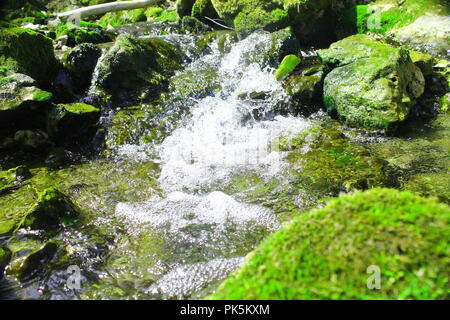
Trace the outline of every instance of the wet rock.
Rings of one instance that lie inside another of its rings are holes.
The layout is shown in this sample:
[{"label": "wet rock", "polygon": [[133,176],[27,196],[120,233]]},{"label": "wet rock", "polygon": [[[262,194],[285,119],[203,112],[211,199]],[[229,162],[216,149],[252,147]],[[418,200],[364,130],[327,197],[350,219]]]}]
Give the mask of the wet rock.
[{"label": "wet rock", "polygon": [[46,230],[58,228],[61,224],[66,224],[71,223],[78,214],[77,210],[68,198],[64,194],[53,188],[49,188],[40,193],[39,198],[32,208],[30,208],[18,226],[21,228],[29,228],[34,230],[41,229]]},{"label": "wet rock", "polygon": [[35,151],[41,151],[46,149],[51,145],[48,139],[48,135],[44,132],[40,130],[20,130],[15,133],[14,138],[16,143],[20,148],[24,150]]},{"label": "wet rock", "polygon": [[6,171],[0,171],[0,195],[4,193],[14,189],[20,187],[23,181],[31,177],[30,171],[24,166],[18,166],[20,167],[13,168]]},{"label": "wet rock", "polygon": [[98,76],[94,81],[94,85],[103,96],[112,102],[115,107],[136,105],[157,98],[161,92],[166,89],[168,84],[168,79],[176,70],[181,69],[181,64],[183,56],[179,49],[163,40],[153,38],[140,40],[124,35],[120,35],[117,39],[114,45],[102,59],[99,63]]},{"label": "wet rock", "polygon": [[2,278],[4,269],[8,264],[10,262],[11,254],[10,250],[6,249],[7,248],[0,247],[0,281]]},{"label": "wet rock", "polygon": [[35,127],[39,119],[39,115],[48,103],[54,97],[51,93],[39,89],[35,80],[28,76],[21,74],[14,74],[0,79],[0,123],[3,130],[20,129]]},{"label": "wet rock", "polygon": [[81,44],[70,51],[64,59],[64,66],[69,72],[72,78],[79,90],[81,92],[87,89],[91,83],[93,73],[96,65],[101,55],[101,49],[96,46],[92,44]]},{"label": "wet rock", "polygon": [[189,16],[186,16],[182,18],[182,28],[188,32],[196,34],[197,33],[205,33],[211,31],[210,27],[199,20],[197,18]]},{"label": "wet rock", "polygon": [[424,91],[425,81],[422,73],[418,67],[413,64],[409,56],[409,52],[403,49],[397,49],[376,41],[372,37],[364,35],[355,35],[335,43],[328,49],[318,51],[319,56],[323,62],[333,69],[326,77],[324,83],[324,104],[328,112],[335,112],[350,125],[364,127],[368,129],[389,129],[394,125],[405,120],[409,114],[412,107]]},{"label": "wet rock", "polygon": [[55,57],[51,39],[48,38],[39,33],[28,29],[16,28],[0,29],[0,66],[0,75],[4,76],[13,73],[22,73],[28,75],[42,84],[48,84],[55,78],[58,67],[58,63]]},{"label": "wet rock", "polygon": [[291,75],[283,82],[283,86],[290,98],[293,113],[298,113],[304,116],[308,116],[319,109],[322,104],[323,81],[325,74],[325,66],[321,65],[315,65],[302,70],[300,73]]},{"label": "wet rock", "polygon": [[396,40],[413,48],[433,55],[441,58],[450,59],[450,16],[424,16],[417,19],[411,24],[396,30],[393,30],[388,34]]},{"label": "wet rock", "polygon": [[58,243],[55,241],[49,241],[46,243],[42,243],[39,241],[14,241],[15,239],[8,244],[12,248],[11,262],[6,273],[6,274],[15,278],[22,282],[29,280],[36,277],[48,267],[48,263],[55,255],[58,249]]},{"label": "wet rock", "polygon": [[70,140],[70,139],[81,136],[85,134],[89,134],[97,126],[100,116],[100,109],[90,105],[82,103],[75,103],[71,104],[61,104],[53,107],[48,116],[47,121],[47,131],[52,139],[58,142]]},{"label": "wet rock", "polygon": [[215,19],[219,18],[217,13],[213,5],[211,0],[196,0],[193,6],[192,7],[191,15],[196,18],[205,23],[213,27],[220,27],[219,25],[212,22],[211,19]]},{"label": "wet rock", "polygon": [[416,51],[410,51],[410,56],[412,61],[422,72],[425,77],[430,76],[433,72],[433,67],[436,62],[435,58],[433,56]]}]

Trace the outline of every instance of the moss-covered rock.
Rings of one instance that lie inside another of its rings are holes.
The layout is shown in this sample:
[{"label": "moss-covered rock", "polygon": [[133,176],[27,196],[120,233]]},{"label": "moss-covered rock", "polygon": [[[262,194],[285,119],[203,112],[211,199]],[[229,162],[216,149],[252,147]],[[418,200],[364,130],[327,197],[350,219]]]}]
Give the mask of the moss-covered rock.
[{"label": "moss-covered rock", "polygon": [[375,40],[371,36],[361,35],[355,35],[332,44],[329,49],[319,50],[318,53],[322,61],[332,68],[337,67],[326,76],[324,83],[324,104],[328,112],[335,112],[349,124],[353,126],[359,126],[370,129],[389,129],[394,125],[405,120],[409,114],[412,107],[424,91],[425,81],[423,74],[418,67],[414,65],[410,58],[408,51],[391,47]]},{"label": "moss-covered rock", "polygon": [[344,30],[344,34],[348,35],[356,33],[364,33],[369,32],[385,34],[394,29],[398,29],[411,24],[417,19],[422,16],[449,16],[450,10],[445,0],[407,0],[403,1],[389,0],[372,1],[370,4],[359,4],[348,9],[345,13],[340,16],[339,22],[339,26]]},{"label": "moss-covered rock", "polygon": [[96,65],[101,55],[102,50],[93,44],[89,44],[85,43],[87,44],[82,44],[74,48],[64,57],[63,62],[65,67],[69,72],[79,91],[81,92],[85,90],[90,86],[92,78],[93,73]]},{"label": "moss-covered rock", "polygon": [[40,116],[45,109],[45,106],[53,99],[53,94],[49,92],[39,89],[35,80],[23,74],[16,73],[0,79],[0,123],[2,127],[2,131],[6,131],[31,128],[39,126]]},{"label": "moss-covered rock", "polygon": [[307,116],[320,109],[322,105],[323,81],[325,74],[325,66],[320,64],[316,64],[301,70],[301,73],[295,73],[286,78],[283,82],[283,85],[291,101],[290,105],[294,114],[300,114]]},{"label": "moss-covered rock", "polygon": [[196,18],[202,21],[203,22],[211,25],[214,26],[210,19],[214,19],[218,18],[217,12],[216,11],[211,1],[212,0],[196,0],[193,6],[192,5],[191,15]]},{"label": "moss-covered rock", "polygon": [[140,40],[124,35],[120,35],[117,39],[114,46],[111,48],[101,61],[98,70],[98,75],[94,84],[103,96],[105,96],[111,100],[114,106],[130,106],[134,105],[157,98],[160,92],[168,87],[168,77],[174,74],[175,70],[180,69],[183,58],[183,55],[178,48],[163,40],[153,38]]},{"label": "moss-covered rock", "polygon": [[[401,192],[389,189],[375,189],[365,192],[359,192],[330,201],[325,207],[296,217],[288,226],[266,239],[248,258],[244,266],[225,281],[212,298],[237,300],[246,299],[447,299],[448,274],[449,240],[448,225],[450,217],[450,208],[446,205],[414,195],[408,192]],[[380,289],[369,289],[369,285],[374,283],[374,270],[379,270],[380,282]]]},{"label": "moss-covered rock", "polygon": [[197,18],[189,16],[186,16],[182,18],[182,26],[185,31],[192,33],[205,33],[211,31],[210,27],[199,20]]},{"label": "moss-covered rock", "polygon": [[196,0],[177,0],[176,3],[176,7],[178,15],[182,18],[185,16],[190,16],[192,12],[192,8]]},{"label": "moss-covered rock", "polygon": [[100,116],[100,109],[93,106],[82,103],[75,103],[71,104],[62,104],[54,106],[47,117],[47,131],[52,139],[58,142],[65,141],[90,133],[97,126]]},{"label": "moss-covered rock", "polygon": [[287,158],[296,176],[297,185],[318,197],[337,196],[341,191],[348,192],[355,190],[363,190],[376,187],[388,186],[396,182],[390,181],[384,172],[385,163],[381,158],[372,156],[366,148],[351,141],[344,134],[335,123],[326,121],[315,125],[311,128],[289,139],[281,137],[279,146],[281,151],[289,151]]},{"label": "moss-covered rock", "polygon": [[39,33],[28,29],[18,28],[0,29],[0,76],[5,76],[14,73],[22,73],[28,75],[40,83],[47,84],[51,82],[56,75],[58,67],[58,63],[55,57],[51,39],[48,38]]},{"label": "moss-covered rock", "polygon": [[146,10],[141,8],[141,9],[128,10],[115,12],[109,12],[102,16],[98,21],[99,24],[104,27],[113,26],[113,27],[134,23],[147,21]]},{"label": "moss-covered rock", "polygon": [[278,67],[275,71],[274,75],[277,80],[280,81],[285,79],[290,73],[294,71],[297,66],[301,61],[301,59],[296,55],[286,55],[288,56],[284,57],[282,61]]},{"label": "moss-covered rock", "polygon": [[0,171],[0,195],[16,188],[20,187],[23,181],[29,178],[31,174],[27,168],[23,166],[18,167],[14,168],[4,171]]},{"label": "moss-covered rock", "polygon": [[79,26],[71,23],[64,24],[60,24],[56,29],[56,38],[60,39],[64,38],[64,45],[72,47],[85,43],[99,44],[111,41],[111,39],[104,30],[101,25],[96,24],[82,21]]},{"label": "moss-covered rock", "polygon": [[58,249],[58,241],[49,241],[45,243],[36,240],[30,241],[11,239],[8,246],[12,253],[11,256],[11,261],[6,272],[7,275],[15,278],[22,282],[35,278],[39,273],[49,268],[48,263],[51,261]]},{"label": "moss-covered rock", "polygon": [[55,228],[63,224],[70,224],[78,214],[77,210],[68,198],[64,194],[53,188],[44,190],[40,195],[38,199],[32,208],[29,209],[19,226],[21,228],[42,229],[46,230]]}]

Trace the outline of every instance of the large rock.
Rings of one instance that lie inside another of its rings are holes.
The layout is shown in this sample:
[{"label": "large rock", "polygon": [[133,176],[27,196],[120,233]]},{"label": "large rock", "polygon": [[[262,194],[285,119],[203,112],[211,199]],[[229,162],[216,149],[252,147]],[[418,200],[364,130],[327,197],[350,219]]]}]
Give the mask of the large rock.
[{"label": "large rock", "polygon": [[258,29],[264,29],[270,31],[274,31],[289,26],[293,26],[296,32],[302,36],[302,40],[311,39],[317,34],[317,29],[321,24],[317,22],[325,17],[332,1],[328,0],[284,0],[280,1],[274,0],[243,0],[238,2],[233,0],[211,0],[214,7],[220,18],[224,19],[229,25],[233,26],[240,36],[243,37]]},{"label": "large rock", "polygon": [[114,106],[130,106],[139,104],[156,98],[162,90],[166,89],[168,84],[168,79],[176,70],[180,69],[183,58],[182,53],[173,45],[160,39],[153,38],[140,40],[124,35],[120,35],[117,39],[114,45],[102,59],[99,63],[98,71],[98,75],[94,81],[94,85],[98,90],[100,94],[110,100]]},{"label": "large rock", "polygon": [[21,129],[33,127],[37,126],[38,119],[43,107],[52,99],[53,95],[50,93],[42,90],[37,87],[37,82],[27,75],[15,73],[0,79],[0,124],[2,130]]},{"label": "large rock", "polygon": [[55,57],[52,42],[52,40],[38,33],[28,29],[18,28],[0,29],[0,75],[4,76],[13,73],[22,73],[30,76],[35,79],[40,83],[48,84],[53,80],[56,75],[58,67],[58,63]]},{"label": "large rock", "polygon": [[247,259],[242,268],[230,276],[213,295],[213,299],[238,300],[353,299],[447,299],[448,293],[444,288],[448,280],[448,261],[450,236],[448,232],[448,222],[450,218],[450,207],[436,201],[420,197],[409,192],[378,188],[363,192],[358,192],[332,200],[324,207],[295,217],[291,223],[264,241]]},{"label": "large rock", "polygon": [[101,114],[100,109],[93,106],[82,103],[74,103],[72,104],[61,104],[53,107],[48,116],[47,121],[47,131],[53,140],[59,142],[66,141],[90,133],[95,129]]},{"label": "large rock", "polygon": [[424,16],[417,19],[411,24],[396,30],[393,30],[388,34],[396,40],[413,48],[433,55],[441,58],[450,59],[450,16]]},{"label": "large rock", "polygon": [[388,129],[393,125],[406,119],[416,101],[424,92],[425,81],[422,73],[418,67],[413,64],[408,51],[391,47],[385,44],[375,41],[372,37],[364,35],[354,35],[331,45],[329,49],[319,50],[318,53],[323,62],[333,69],[326,77],[324,84],[324,104],[328,112],[335,112],[350,125],[363,127],[371,129]]},{"label": "large rock", "polygon": [[79,91],[82,91],[88,88],[91,83],[93,73],[96,65],[100,57],[102,52],[100,48],[99,48],[93,44],[84,43],[74,48],[65,56],[64,61],[64,66],[69,72],[73,80]]}]

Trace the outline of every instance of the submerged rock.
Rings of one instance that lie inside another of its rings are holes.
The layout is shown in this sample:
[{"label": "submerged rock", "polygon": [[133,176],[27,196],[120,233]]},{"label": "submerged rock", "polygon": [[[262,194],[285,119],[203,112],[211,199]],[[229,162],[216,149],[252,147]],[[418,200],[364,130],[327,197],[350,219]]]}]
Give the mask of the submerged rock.
[{"label": "submerged rock", "polygon": [[19,226],[21,228],[42,229],[46,230],[55,228],[59,226],[63,223],[70,223],[78,214],[77,210],[68,198],[64,194],[53,188],[49,188],[40,193],[38,200],[33,207],[29,209]]},{"label": "submerged rock", "polygon": [[0,247],[0,280],[2,279],[3,275],[4,268],[8,265],[9,262],[11,257],[11,253],[8,249]]},{"label": "submerged rock", "polygon": [[359,126],[370,129],[389,129],[394,125],[405,120],[409,114],[412,107],[424,91],[425,79],[419,68],[413,64],[408,51],[391,47],[385,44],[375,41],[372,37],[364,35],[354,35],[331,45],[329,49],[319,50],[318,54],[322,61],[334,69],[326,76],[324,84],[324,104],[328,112],[335,112],[350,125]]},{"label": "submerged rock", "polygon": [[153,38],[140,40],[124,35],[117,37],[115,44],[101,60],[98,67],[98,75],[94,82],[94,85],[102,95],[112,102],[114,107],[136,105],[157,98],[162,90],[166,90],[168,83],[168,79],[176,70],[181,69],[181,65],[183,56],[179,49],[171,44],[163,40]]},{"label": "submerged rock", "polygon": [[0,171],[0,195],[16,188],[20,187],[23,181],[31,177],[31,174],[27,168],[23,166],[18,166],[20,167],[13,168],[6,171]]},{"label": "submerged rock", "polygon": [[[267,239],[248,257],[244,266],[225,281],[211,298],[236,300],[245,299],[362,299],[445,299],[448,295],[444,288],[447,281],[447,264],[449,235],[447,231],[450,217],[450,207],[436,201],[419,197],[408,192],[401,192],[390,189],[375,189],[365,192],[359,192],[330,201],[325,207],[297,216],[290,224]],[[378,271],[380,276],[379,281],[374,278]],[[378,286],[382,286],[380,290],[372,290]]]},{"label": "submerged rock", "polygon": [[51,39],[50,39],[37,32],[28,29],[18,28],[0,29],[0,75],[8,75],[12,73],[22,73],[28,75],[40,83],[48,84],[55,78],[58,67],[58,63],[55,57]]}]

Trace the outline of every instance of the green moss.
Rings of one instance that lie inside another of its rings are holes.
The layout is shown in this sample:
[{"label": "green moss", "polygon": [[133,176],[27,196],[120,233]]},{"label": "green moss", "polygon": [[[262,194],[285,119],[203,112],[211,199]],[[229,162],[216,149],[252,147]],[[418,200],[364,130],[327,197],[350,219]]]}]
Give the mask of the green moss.
[{"label": "green moss", "polygon": [[276,70],[274,75],[277,80],[280,81],[287,77],[290,73],[294,71],[297,66],[301,61],[301,60],[298,56],[294,55],[289,55],[285,57],[284,58]]},{"label": "green moss", "polygon": [[58,25],[56,29],[56,37],[67,36],[68,38],[67,45],[73,47],[80,44],[86,43],[90,43],[97,44],[107,42],[111,40],[104,33],[101,25],[93,23],[85,22],[80,22],[80,26],[75,25],[71,23],[63,24]]},{"label": "green moss", "polygon": [[[448,223],[450,222],[450,208],[443,204],[416,196],[408,192],[403,192],[387,189],[374,189],[366,192],[359,192],[330,201],[325,207],[296,217],[288,226],[266,239],[248,258],[244,266],[225,281],[212,298],[237,300],[246,299],[412,299],[449,299],[446,289],[448,285],[449,241]],[[373,273],[367,271],[370,266],[376,266],[380,269],[381,285],[380,290],[370,290],[367,286]]]},{"label": "green moss", "polygon": [[5,171],[0,171],[0,195],[10,191],[19,187],[24,180],[30,177],[30,173],[26,167],[20,166],[19,167],[10,169]]},{"label": "green moss", "polygon": [[129,24],[146,21],[148,16],[148,11],[141,9],[128,10],[115,12],[109,12],[104,15],[98,20],[98,24],[105,28],[109,25],[114,27]]},{"label": "green moss", "polygon": [[11,257],[11,253],[8,249],[0,247],[0,280],[2,276],[3,269],[9,262]]},{"label": "green moss", "polygon": [[379,158],[373,157],[366,148],[351,142],[334,123],[324,122],[309,129],[292,138],[288,139],[281,137],[279,141],[279,148],[283,151],[290,151],[287,157],[295,174],[298,187],[305,190],[319,198],[330,196],[336,196],[342,191],[363,190],[376,187],[388,186],[393,183],[384,174],[384,162]]},{"label": "green moss", "polygon": [[66,196],[54,188],[49,188],[40,193],[37,202],[26,214],[19,226],[23,228],[40,229],[45,229],[54,228],[63,223],[71,223],[78,213],[74,206]]},{"label": "green moss", "polygon": [[241,39],[254,31],[260,29],[271,31],[275,31],[284,28],[288,26],[288,14],[284,10],[280,9],[276,9],[272,11],[268,12],[260,9],[256,8],[253,10],[240,12],[233,21],[234,29],[238,34]]},{"label": "green moss", "polygon": [[28,29],[16,28],[0,29],[0,66],[0,75],[5,75],[16,72],[23,73],[42,83],[47,83],[51,82],[56,74],[58,64],[55,58],[52,41],[48,38],[38,33]]},{"label": "green moss", "polygon": [[148,19],[157,18],[162,15],[162,14],[164,11],[164,9],[159,7],[150,7],[152,8],[148,8],[145,12],[145,14]]},{"label": "green moss", "polygon": [[[376,33],[386,34],[388,31],[402,27],[412,23],[419,17],[425,15],[450,15],[450,8],[445,0],[407,0],[400,4],[396,1],[390,0],[380,0],[368,5],[358,5],[348,10],[344,15],[342,19],[343,26],[348,32],[357,33],[375,32]],[[379,26],[374,23],[379,21]]]},{"label": "green moss", "polygon": [[50,100],[53,98],[53,94],[49,92],[38,89],[33,94],[33,100],[40,102],[42,102]]}]

